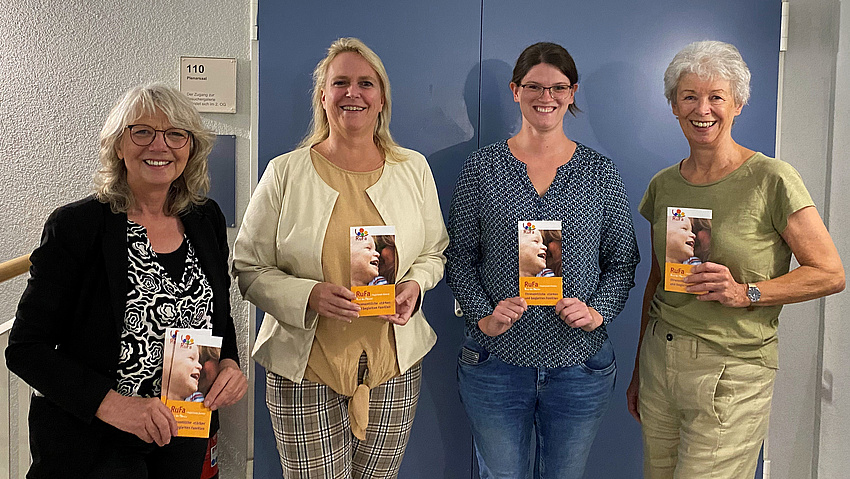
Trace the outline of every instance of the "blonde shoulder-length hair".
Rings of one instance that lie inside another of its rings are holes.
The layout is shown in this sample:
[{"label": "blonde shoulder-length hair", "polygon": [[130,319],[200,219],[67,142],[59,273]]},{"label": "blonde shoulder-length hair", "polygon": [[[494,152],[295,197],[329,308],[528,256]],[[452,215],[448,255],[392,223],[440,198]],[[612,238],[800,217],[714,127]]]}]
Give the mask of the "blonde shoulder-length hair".
[{"label": "blonde shoulder-length hair", "polygon": [[212,149],[215,139],[214,134],[204,126],[199,113],[189,99],[178,90],[160,83],[153,83],[134,87],[125,93],[111,110],[100,133],[100,147],[99,156],[101,167],[94,175],[95,193],[99,201],[109,204],[114,213],[125,213],[135,206],[135,199],[127,181],[127,170],[123,159],[118,156],[117,147],[129,125],[143,116],[155,116],[159,110],[166,115],[172,127],[184,129],[190,132],[190,155],[183,173],[171,184],[163,210],[167,215],[176,216],[186,211],[193,205],[203,204],[209,191],[208,156]]},{"label": "blonde shoulder-length hair", "polygon": [[392,162],[402,161],[406,158],[400,154],[400,146],[393,140],[389,128],[391,113],[391,90],[388,76],[385,68],[379,56],[359,39],[350,37],[336,39],[328,49],[326,57],[318,63],[313,73],[312,106],[313,117],[310,124],[310,130],[298,147],[311,147],[327,139],[330,133],[330,128],[327,115],[322,105],[322,89],[324,88],[330,63],[341,53],[350,52],[357,53],[370,64],[377,74],[379,79],[383,98],[383,108],[379,113],[373,139],[387,161]]}]

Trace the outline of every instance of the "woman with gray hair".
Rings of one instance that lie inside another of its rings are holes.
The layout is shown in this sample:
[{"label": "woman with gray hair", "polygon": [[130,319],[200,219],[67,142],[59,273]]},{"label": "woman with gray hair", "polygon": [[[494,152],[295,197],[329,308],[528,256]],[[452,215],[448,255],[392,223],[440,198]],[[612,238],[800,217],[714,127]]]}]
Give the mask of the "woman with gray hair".
[{"label": "woman with gray hair", "polygon": [[[314,70],[312,129],[296,150],[271,160],[250,202],[235,244],[233,269],[244,297],[266,312],[252,355],[267,370],[266,397],[285,478],[345,477],[396,478],[411,430],[421,385],[421,360],[437,341],[420,308],[424,294],[441,279],[445,260],[442,253],[448,242],[432,173],[423,155],[396,145],[389,133],[391,97],[388,77],[380,58],[357,38],[341,38],[334,42]],[[396,254],[378,254],[372,245],[373,278],[390,258],[395,262],[395,314],[380,316],[363,312],[350,288],[354,284],[351,253],[351,227],[395,226]]]},{"label": "woman with gray hair", "polygon": [[[19,305],[6,352],[8,367],[36,390],[31,402],[29,419],[32,462],[28,478],[195,478],[200,477],[208,439],[179,437],[175,417],[160,399],[165,328],[211,329],[213,335],[223,337],[219,373],[206,396],[203,404],[213,410],[236,403],[247,390],[247,382],[240,369],[234,324],[230,315],[227,236],[224,218],[215,202],[204,197],[209,185],[206,160],[215,139],[190,101],[178,90],[159,84],[134,87],[113,107],[101,132],[100,169],[95,175],[96,195],[58,208],[46,221],[40,245],[32,254],[30,278]],[[211,431],[217,430],[218,419],[214,412]]]},{"label": "woman with gray hair", "polygon": [[[673,58],[664,75],[665,94],[690,147],[690,156],[654,176],[641,202],[640,212],[652,225],[653,260],[644,295],[639,351],[627,395],[629,411],[643,426],[645,479],[686,477],[753,478],[760,448],[766,433],[778,357],[777,328],[781,305],[814,299],[843,290],[845,282],[842,261],[797,171],[785,162],[765,156],[736,143],[731,134],[733,122],[749,99],[750,72],[737,49],[729,44],[710,40],[689,44]],[[684,280],[686,292],[671,292],[664,287],[671,277],[667,270],[683,266],[664,264],[666,231],[671,210],[678,221],[686,221],[689,209],[711,210],[710,260],[694,266]],[[792,253],[801,265],[789,272]]]}]

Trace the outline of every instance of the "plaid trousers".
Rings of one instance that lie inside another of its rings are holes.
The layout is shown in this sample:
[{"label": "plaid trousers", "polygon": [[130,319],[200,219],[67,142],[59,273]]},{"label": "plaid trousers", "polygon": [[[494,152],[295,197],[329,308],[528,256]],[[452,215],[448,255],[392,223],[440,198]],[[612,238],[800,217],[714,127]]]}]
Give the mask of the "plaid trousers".
[{"label": "plaid trousers", "polygon": [[[304,380],[299,384],[271,372],[267,372],[266,404],[269,409],[284,477],[288,479],[325,479],[396,478],[398,474],[413,422],[421,385],[421,362],[402,375],[370,390],[369,419],[365,441],[358,440],[351,432],[348,413],[349,397],[338,394],[326,385]],[[360,361],[358,380],[361,384],[366,371],[366,358],[364,354]]]}]

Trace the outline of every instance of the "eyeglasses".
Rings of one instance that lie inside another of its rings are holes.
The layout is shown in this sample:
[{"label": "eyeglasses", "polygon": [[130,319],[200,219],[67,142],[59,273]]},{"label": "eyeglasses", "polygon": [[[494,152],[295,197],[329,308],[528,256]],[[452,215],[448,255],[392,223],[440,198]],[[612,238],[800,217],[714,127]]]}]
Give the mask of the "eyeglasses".
[{"label": "eyeglasses", "polygon": [[534,83],[520,84],[523,89],[531,94],[535,98],[541,97],[546,90],[549,90],[550,96],[556,100],[560,100],[566,98],[572,90],[572,85],[558,84],[547,87]]},{"label": "eyeglasses", "polygon": [[175,128],[170,128],[166,130],[158,130],[148,125],[140,124],[135,125],[129,125],[126,127],[130,132],[130,137],[133,143],[139,146],[148,146],[154,141],[157,132],[162,132],[165,143],[170,149],[178,149],[183,148],[187,143],[192,134],[185,129]]}]

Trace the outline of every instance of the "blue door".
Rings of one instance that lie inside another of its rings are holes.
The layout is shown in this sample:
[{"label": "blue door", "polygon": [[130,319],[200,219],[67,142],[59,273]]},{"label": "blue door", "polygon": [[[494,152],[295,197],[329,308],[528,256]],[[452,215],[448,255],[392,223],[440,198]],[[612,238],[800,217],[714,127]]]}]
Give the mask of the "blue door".
[{"label": "blue door", "polygon": [[[632,479],[641,476],[640,428],[626,411],[625,390],[630,380],[640,320],[640,305],[649,263],[649,228],[635,209],[653,173],[687,156],[688,146],[663,96],[662,73],[676,51],[695,40],[714,39],[735,43],[753,72],[751,101],[737,120],[735,139],[749,148],[774,154],[780,10],[779,0],[684,2],[679,0],[578,2],[543,0],[534,2],[430,0],[420,2],[291,2],[261,1],[259,7],[259,172],[272,157],[292,150],[306,132],[310,119],[311,72],[332,41],[341,36],[357,36],[378,53],[387,68],[393,91],[392,133],[401,145],[420,151],[427,157],[435,177],[445,216],[461,165],[471,151],[514,134],[519,126],[519,113],[508,88],[514,61],[525,46],[542,40],[564,44],[577,62],[580,86],[576,100],[583,113],[566,120],[566,135],[611,157],[621,171],[630,197],[643,259],[626,309],[609,328],[619,365],[615,399],[593,446],[586,478]],[[424,310],[439,339],[433,351],[424,359],[422,392],[410,442],[401,470],[401,478],[471,478],[474,470],[471,435],[456,388],[456,357],[463,332],[463,320],[454,316],[452,295],[443,282],[425,298]],[[280,468],[265,402],[264,372],[258,366],[256,387],[254,477],[280,477]]]}]

